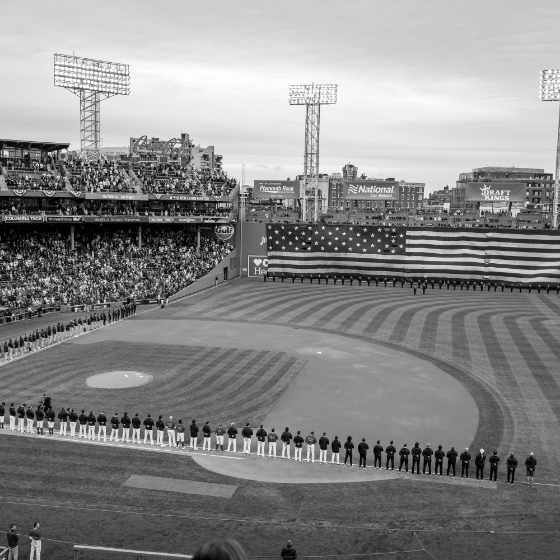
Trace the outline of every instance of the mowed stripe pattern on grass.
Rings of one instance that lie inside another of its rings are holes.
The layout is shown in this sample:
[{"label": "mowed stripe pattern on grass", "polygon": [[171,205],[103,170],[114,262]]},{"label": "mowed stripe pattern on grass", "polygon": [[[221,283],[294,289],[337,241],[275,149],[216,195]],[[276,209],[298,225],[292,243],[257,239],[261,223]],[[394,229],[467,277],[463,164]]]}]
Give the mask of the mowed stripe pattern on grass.
[{"label": "mowed stripe pattern on grass", "polygon": [[510,452],[515,452],[522,464],[530,450],[538,456],[538,473],[552,481],[559,481],[558,452],[560,444],[560,298],[552,294],[493,292],[428,289],[425,295],[414,296],[410,288],[376,287],[301,283],[242,280],[186,300],[156,313],[157,318],[197,318],[209,320],[243,321],[297,326],[362,338],[405,350],[434,363],[464,383],[474,396],[480,411],[480,427],[472,447],[484,446],[488,453],[497,448],[504,462]]},{"label": "mowed stripe pattern on grass", "polygon": [[[138,412],[143,419],[147,413],[173,415],[175,419],[182,418],[187,424],[195,417],[200,425],[209,420],[215,428],[217,422],[251,422],[254,426],[265,417],[305,362],[283,353],[242,349],[229,349],[210,347],[149,344],[110,341],[85,345],[65,344],[0,368],[1,398],[8,402],[35,404],[41,394],[47,390],[53,395],[53,404],[57,414],[62,406],[98,412],[103,410],[109,415],[126,411],[131,415]],[[91,375],[114,370],[137,371],[153,375],[153,382],[144,386],[122,389],[99,389],[87,387],[85,380]],[[46,368],[52,372],[45,376]]]}]

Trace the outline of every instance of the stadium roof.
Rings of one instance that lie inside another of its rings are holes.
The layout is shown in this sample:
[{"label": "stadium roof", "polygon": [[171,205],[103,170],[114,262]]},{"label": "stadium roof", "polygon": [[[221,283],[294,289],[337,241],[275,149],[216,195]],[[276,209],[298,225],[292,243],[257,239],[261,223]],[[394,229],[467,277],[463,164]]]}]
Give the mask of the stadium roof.
[{"label": "stadium roof", "polygon": [[59,150],[68,149],[70,143],[48,142],[43,142],[22,140],[0,139],[0,148],[8,148],[6,147],[29,149],[38,149],[45,150],[50,152]]}]

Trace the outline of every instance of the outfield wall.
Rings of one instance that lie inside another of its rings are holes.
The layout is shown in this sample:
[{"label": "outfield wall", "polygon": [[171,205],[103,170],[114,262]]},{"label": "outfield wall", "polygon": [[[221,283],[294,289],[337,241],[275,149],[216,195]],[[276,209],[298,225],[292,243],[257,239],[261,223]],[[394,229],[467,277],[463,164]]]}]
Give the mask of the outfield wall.
[{"label": "outfield wall", "polygon": [[310,276],[324,275],[335,276],[404,278],[410,280],[477,281],[475,282],[552,286],[560,285],[560,231],[471,228],[430,228],[387,226],[269,224],[267,228],[269,273]]}]

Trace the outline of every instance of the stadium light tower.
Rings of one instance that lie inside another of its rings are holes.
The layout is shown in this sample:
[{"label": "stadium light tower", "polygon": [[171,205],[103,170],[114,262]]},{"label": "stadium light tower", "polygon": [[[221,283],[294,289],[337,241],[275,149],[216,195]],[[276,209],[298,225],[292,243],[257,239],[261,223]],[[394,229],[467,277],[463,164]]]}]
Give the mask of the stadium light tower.
[{"label": "stadium light tower", "polygon": [[128,65],[84,58],[72,55],[54,54],[54,85],[65,88],[79,97],[80,101],[81,156],[87,160],[95,159],[100,157],[100,102],[113,96],[120,95],[131,95],[131,79]]},{"label": "stadium light tower", "polygon": [[[541,71],[539,93],[541,101],[560,101],[560,70],[545,70]],[[560,114],[559,117],[556,156],[555,177],[553,203],[553,211],[552,222],[553,228],[557,228],[558,224],[558,206],[559,184],[560,142]]]},{"label": "stadium light tower", "polygon": [[313,180],[314,186],[314,221],[318,221],[318,190],[319,168],[319,143],[320,121],[320,108],[322,104],[337,104],[337,84],[315,84],[309,85],[291,85],[289,92],[289,105],[306,105],[304,171],[304,191],[302,197],[302,216],[305,220],[307,212],[307,196],[309,185]]}]

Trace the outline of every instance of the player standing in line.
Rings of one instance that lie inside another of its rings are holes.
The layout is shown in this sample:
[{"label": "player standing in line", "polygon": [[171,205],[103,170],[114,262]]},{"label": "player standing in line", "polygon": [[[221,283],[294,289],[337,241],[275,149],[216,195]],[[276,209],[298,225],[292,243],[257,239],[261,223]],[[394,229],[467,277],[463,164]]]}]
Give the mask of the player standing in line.
[{"label": "player standing in line", "polygon": [[0,404],[0,429],[4,429],[5,415],[5,403],[3,402],[1,403]]},{"label": "player standing in line", "polygon": [[450,472],[451,468],[453,472],[453,477],[455,477],[456,473],[456,462],[458,454],[454,447],[451,447],[451,450],[447,452],[446,456],[448,460],[447,469],[447,476],[449,476]]},{"label": "player standing in line", "polygon": [[81,414],[80,414],[78,419],[79,423],[79,439],[83,438],[87,438],[87,416],[84,409],[82,409]]},{"label": "player standing in line", "polygon": [[399,452],[400,459],[399,468],[399,472],[401,472],[403,465],[405,466],[405,470],[408,474],[408,459],[410,454],[410,450],[408,448],[406,443],[405,443]]},{"label": "player standing in line", "polygon": [[140,439],[141,421],[139,417],[139,413],[136,413],[134,417],[133,417],[131,421],[132,425],[132,443],[136,443],[140,444]]},{"label": "player standing in line", "polygon": [[129,442],[130,432],[131,420],[127,412],[123,412],[125,413],[121,419],[121,423],[123,430],[122,437],[122,441],[127,443]]},{"label": "player standing in line", "polygon": [[222,453],[224,450],[224,436],[226,432],[226,431],[221,422],[220,422],[216,431],[216,451],[220,450]]},{"label": "player standing in line", "polygon": [[44,435],[44,429],[43,429],[45,413],[41,405],[39,405],[36,410],[35,414],[37,422],[37,434]]},{"label": "player standing in line", "polygon": [[465,448],[465,452],[461,453],[460,458],[462,465],[462,471],[461,478],[463,478],[466,474],[466,478],[469,478],[469,469],[471,457],[471,455],[468,448]]},{"label": "player standing in line", "polygon": [[189,428],[190,430],[190,435],[189,448],[192,449],[197,450],[197,441],[198,437],[199,429],[196,423],[196,419],[193,419]]},{"label": "player standing in line", "polygon": [[165,423],[164,423],[162,415],[159,415],[158,419],[156,422],[156,445],[158,445],[162,447],[164,447],[164,443],[163,439],[165,428]]},{"label": "player standing in line", "polygon": [[481,449],[479,453],[476,457],[475,459],[476,473],[476,480],[479,480],[479,474],[480,476],[480,480],[483,480],[483,475],[486,458],[486,456],[484,453],[484,449]]},{"label": "player standing in line", "polygon": [[423,460],[423,475],[427,474],[426,473],[426,467],[428,467],[429,472],[429,476],[431,476],[431,468],[433,451],[431,448],[429,442],[426,447],[422,452]]},{"label": "player standing in line", "polygon": [[47,411],[46,415],[48,428],[49,432],[50,435],[54,435],[55,416],[55,411],[54,411],[51,406]]},{"label": "player standing in line", "polygon": [[170,416],[168,421],[166,423],[168,441],[169,447],[173,448],[177,447],[175,433],[175,423],[172,416]]},{"label": "player standing in line", "polygon": [[92,440],[96,439],[95,438],[96,418],[93,411],[90,411],[90,412],[87,418],[88,428],[88,434],[87,439]]},{"label": "player standing in line", "polygon": [[182,449],[184,449],[185,429],[185,427],[182,422],[182,419],[179,419],[177,424],[175,427],[177,440],[176,444],[178,448],[180,442],[181,444]]},{"label": "player standing in line", "polygon": [[445,452],[442,449],[442,445],[438,445],[438,449],[434,452],[435,462],[435,474],[437,477],[438,473],[438,466],[439,468],[439,476],[442,476],[443,460],[445,456]]},{"label": "player standing in line", "polygon": [[110,442],[114,440],[117,443],[119,440],[119,429],[120,421],[118,415],[118,413],[114,413],[114,414],[110,421],[111,427]]},{"label": "player standing in line", "polygon": [[64,407],[63,407],[61,411],[59,412],[58,417],[60,425],[60,432],[59,432],[61,436],[66,436],[67,434],[67,427],[68,413]]},{"label": "player standing in line", "polygon": [[323,463],[326,464],[327,462],[327,454],[328,448],[330,441],[328,437],[326,436],[326,432],[323,432],[323,434],[319,439],[319,448],[320,452],[319,463]]},{"label": "player standing in line", "polygon": [[490,457],[489,456],[490,472],[490,481],[492,481],[497,482],[497,475],[498,465],[500,461],[500,457],[498,455],[496,449]]},{"label": "player standing in line", "polygon": [[295,461],[301,461],[302,459],[302,448],[304,441],[300,431],[297,431],[297,433],[293,440],[294,442],[295,449],[294,453],[295,457]]},{"label": "player standing in line", "polygon": [[29,433],[34,433],[34,430],[33,430],[35,415],[31,405],[29,405],[26,411],[26,420],[27,424],[26,427],[26,432]]},{"label": "player standing in line", "polygon": [[272,428],[268,435],[269,449],[269,457],[273,457],[275,460],[277,457],[276,450],[277,446],[278,436],[275,432],[275,428]]},{"label": "player standing in line", "polygon": [[307,445],[307,462],[310,462],[310,456],[311,458],[311,462],[314,462],[314,452],[315,444],[317,443],[317,439],[314,434],[314,431],[311,431],[309,435],[305,438],[305,442]]},{"label": "player standing in line", "polygon": [[339,461],[339,457],[340,449],[342,445],[337,435],[331,444],[332,454],[332,463],[335,464],[340,464]]},{"label": "player standing in line", "polygon": [[419,445],[419,442],[416,442],[414,447],[411,449],[412,461],[412,474],[414,474],[415,470],[415,465],[416,467],[416,474],[420,475],[419,474],[420,458],[422,454],[422,450]]},{"label": "player standing in line", "polygon": [[365,436],[359,444],[358,443],[359,461],[359,468],[361,468],[365,469],[366,467],[367,450],[369,449],[369,445],[366,443],[366,439]]},{"label": "player standing in line", "polygon": [[382,445],[380,443],[380,439],[379,441],[378,439],[376,444],[373,448],[374,458],[374,467],[380,469],[382,469],[382,454],[384,449]]},{"label": "player standing in line", "polygon": [[24,403],[17,409],[18,425],[18,431],[22,433],[24,433],[25,429],[25,424],[24,426],[25,420],[25,403]]},{"label": "player standing in line", "polygon": [[76,425],[78,420],[78,416],[74,409],[72,408],[69,413],[70,434],[71,438],[76,436]]},{"label": "player standing in line", "polygon": [[151,414],[148,414],[147,418],[143,421],[144,429],[144,443],[146,446],[148,437],[149,435],[150,440],[150,444],[153,445],[153,432],[154,422],[151,416]]},{"label": "player standing in line", "polygon": [[16,418],[17,414],[15,406],[15,403],[11,403],[9,409],[9,427],[10,431],[12,431],[16,430]]},{"label": "player standing in line", "polygon": [[205,425],[204,425],[202,430],[203,432],[203,451],[207,449],[209,452],[211,449],[211,429],[209,421],[206,421]]},{"label": "player standing in line", "polygon": [[507,484],[514,484],[515,474],[516,469],[518,464],[518,460],[515,457],[513,453],[511,453],[506,462],[507,466]]},{"label": "player standing in line", "polygon": [[98,416],[97,418],[97,422],[99,425],[98,436],[98,440],[99,442],[103,433],[103,439],[105,443],[106,441],[106,432],[107,418],[103,410]]},{"label": "player standing in line", "polygon": [[389,464],[391,464],[391,470],[394,470],[394,456],[396,452],[396,449],[394,445],[393,446],[393,442],[391,439],[389,447],[388,445],[385,451],[387,456],[386,459],[386,469],[389,470]]},{"label": "player standing in line", "polygon": [[257,449],[257,457],[261,456],[261,454],[263,458],[265,455],[265,443],[267,435],[267,433],[262,424],[261,424],[259,429],[256,433],[257,441],[258,444]]},{"label": "player standing in line", "polygon": [[244,448],[243,452],[250,455],[251,453],[251,439],[253,434],[253,430],[251,429],[250,424],[248,421],[245,426],[242,430],[242,434],[244,441]]},{"label": "player standing in line", "polygon": [[348,458],[350,461],[350,467],[353,467],[352,458],[352,454],[354,447],[351,436],[348,436],[346,441],[344,445],[344,447],[346,451],[344,465],[345,463],[346,466]]},{"label": "player standing in line", "polygon": [[287,426],[282,434],[280,438],[283,444],[282,449],[282,459],[286,458],[290,461],[290,447],[293,437]]}]

